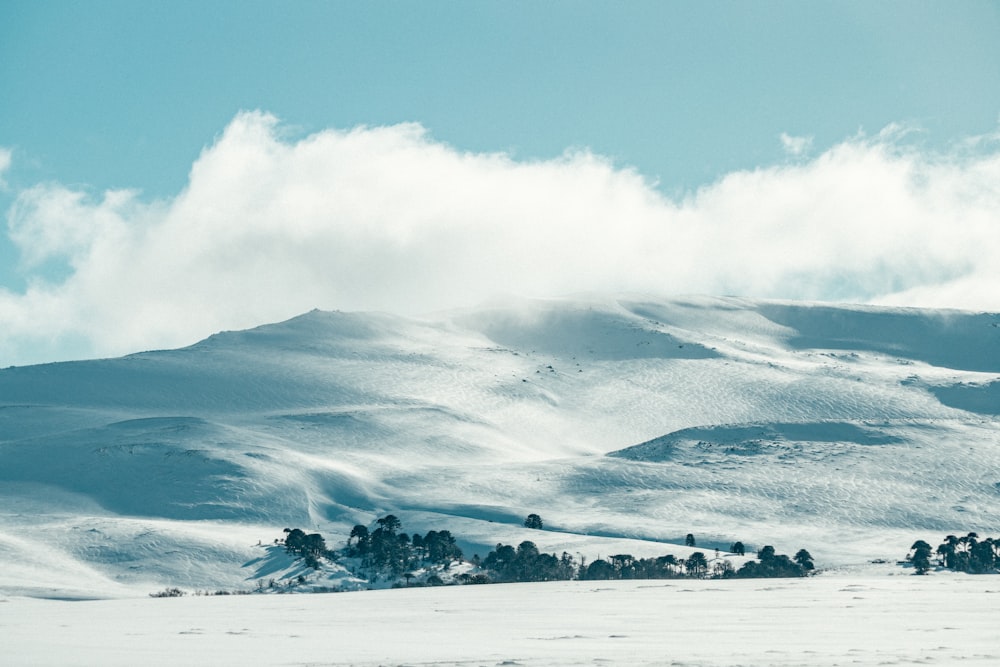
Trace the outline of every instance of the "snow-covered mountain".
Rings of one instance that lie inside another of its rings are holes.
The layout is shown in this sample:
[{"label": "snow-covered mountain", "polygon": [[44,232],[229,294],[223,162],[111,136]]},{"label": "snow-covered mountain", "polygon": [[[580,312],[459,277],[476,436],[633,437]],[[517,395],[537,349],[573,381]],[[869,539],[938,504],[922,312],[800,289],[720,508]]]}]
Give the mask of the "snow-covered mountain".
[{"label": "snow-covered mountain", "polygon": [[[913,539],[1000,528],[1000,315],[751,301],[731,298],[666,299],[594,296],[559,300],[512,300],[416,320],[388,315],[314,311],[282,323],[218,334],[190,347],[113,359],[7,368],[0,378],[0,591],[55,596],[144,594],[161,586],[246,587],[259,541],[270,542],[288,525],[321,531],[331,542],[345,541],[352,525],[395,512],[409,531],[448,528],[468,555],[530,538],[543,550],[595,555],[684,553],[683,536],[693,532],[701,549],[726,548],[734,541],[791,552],[805,546],[824,567],[902,556]],[[531,511],[543,515],[546,531],[528,531],[521,523]]]}]

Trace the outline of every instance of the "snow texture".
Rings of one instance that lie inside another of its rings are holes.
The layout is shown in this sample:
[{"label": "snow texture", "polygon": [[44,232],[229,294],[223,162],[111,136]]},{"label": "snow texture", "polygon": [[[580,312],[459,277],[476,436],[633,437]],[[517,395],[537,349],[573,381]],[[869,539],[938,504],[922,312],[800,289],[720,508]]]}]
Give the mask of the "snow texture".
[{"label": "snow texture", "polygon": [[831,667],[839,665],[996,665],[1000,660],[993,609],[1000,588],[971,576],[935,576],[819,577],[802,580],[576,582],[433,588],[324,595],[288,595],[68,602],[33,599],[0,600],[0,624],[6,665],[107,665],[352,665],[531,666],[563,665],[792,666]]},{"label": "snow texture", "polygon": [[[849,584],[842,577],[868,577],[867,560],[901,558],[913,541],[972,531],[993,535],[1000,524],[1000,314],[819,305],[734,299],[591,295],[557,300],[506,300],[417,319],[377,313],[316,312],[247,331],[220,333],[186,349],[0,370],[0,613],[5,652],[14,637],[14,664],[139,664],[169,643],[171,663],[236,662],[266,648],[273,659],[330,664],[432,663],[591,664],[598,659],[639,664],[813,664],[902,662],[918,655],[945,665],[954,655],[998,657],[971,610],[985,605],[982,579],[905,577]],[[391,512],[400,517],[406,532],[449,529],[468,556],[529,538],[545,551],[581,556],[690,554],[683,537],[692,532],[709,557],[741,539],[750,552],[768,543],[784,554],[807,547],[825,573],[807,582],[741,582],[617,584],[602,592],[582,584],[315,596],[149,600],[146,594],[163,588],[248,590],[265,576],[286,580],[300,572],[291,564],[266,560],[264,548],[288,525],[322,533],[334,548],[345,542],[351,527]],[[935,638],[918,613],[953,596],[954,634]],[[853,647],[840,636],[861,624],[882,634],[877,643]],[[65,616],[64,651],[46,652],[43,626],[56,627]],[[546,530],[527,530],[521,522],[532,511],[543,515]],[[99,646],[115,622],[116,651]],[[118,600],[69,604],[29,598]],[[801,636],[809,622],[830,629]],[[730,637],[708,636],[721,623]]]}]

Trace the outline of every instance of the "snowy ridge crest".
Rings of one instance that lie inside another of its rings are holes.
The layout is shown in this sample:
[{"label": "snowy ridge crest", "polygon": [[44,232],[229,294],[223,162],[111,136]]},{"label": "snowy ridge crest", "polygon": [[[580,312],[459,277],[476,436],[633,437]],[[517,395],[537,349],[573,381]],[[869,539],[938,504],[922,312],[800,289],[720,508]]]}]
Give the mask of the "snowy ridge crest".
[{"label": "snowy ridge crest", "polygon": [[1000,523],[997,508],[1000,393],[1000,317],[994,314],[753,301],[729,298],[598,295],[554,300],[509,300],[417,319],[381,313],[310,312],[286,322],[219,334],[188,348],[142,353],[120,358],[5,369],[0,376],[0,555],[15,566],[0,573],[0,590],[55,597],[132,595],[166,585],[213,588],[246,586],[245,563],[261,556],[256,545],[289,524],[319,530],[330,539],[347,540],[351,526],[392,511],[420,532],[447,523],[465,553],[484,555],[499,542],[516,544],[527,538],[521,520],[530,512],[544,512],[547,528],[529,535],[546,553],[655,555],[693,531],[701,544],[724,549],[735,540],[787,549],[807,545],[818,562],[834,566],[899,556],[917,534],[989,530]]}]

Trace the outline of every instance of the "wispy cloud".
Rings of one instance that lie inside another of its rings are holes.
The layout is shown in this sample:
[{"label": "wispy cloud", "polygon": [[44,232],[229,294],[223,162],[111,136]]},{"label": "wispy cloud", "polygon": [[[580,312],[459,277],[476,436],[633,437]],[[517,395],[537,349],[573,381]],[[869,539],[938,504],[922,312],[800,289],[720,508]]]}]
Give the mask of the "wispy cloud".
[{"label": "wispy cloud", "polygon": [[[0,363],[24,363],[72,354],[103,355],[189,343],[213,332],[282,319],[316,307],[413,313],[473,303],[497,293],[548,295],[580,291],[632,290],[659,293],[701,293],[959,307],[1000,310],[1000,248],[996,227],[1000,211],[1000,151],[965,151],[960,155],[930,155],[899,145],[891,135],[851,139],[807,161],[734,173],[678,202],[666,198],[638,173],[587,152],[572,152],[552,161],[517,162],[505,154],[464,153],[431,139],[419,125],[330,130],[290,141],[275,118],[262,113],[242,113],[193,164],[188,186],[172,200],[149,204],[133,192],[114,191],[95,198],[59,185],[42,185],[20,193],[8,214],[9,235],[20,249],[30,288],[23,294],[0,292]],[[64,263],[63,279],[45,281],[45,266]]]},{"label": "wispy cloud", "polygon": [[12,151],[8,148],[0,146],[0,189],[5,189],[8,187],[5,179],[5,174],[10,168],[12,161]]},{"label": "wispy cloud", "polygon": [[812,148],[813,138],[808,136],[792,136],[782,132],[779,137],[783,148],[787,154],[796,157],[806,154]]}]

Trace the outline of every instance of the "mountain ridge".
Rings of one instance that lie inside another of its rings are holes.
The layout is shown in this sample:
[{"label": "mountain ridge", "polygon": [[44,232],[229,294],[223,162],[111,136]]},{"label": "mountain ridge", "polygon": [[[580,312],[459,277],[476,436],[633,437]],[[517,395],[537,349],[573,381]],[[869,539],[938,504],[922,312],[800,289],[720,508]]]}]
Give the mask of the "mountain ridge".
[{"label": "mountain ridge", "polygon": [[[834,564],[860,562],[929,530],[993,529],[1000,521],[993,502],[999,480],[1000,317],[992,314],[696,297],[661,299],[627,294],[546,300],[513,299],[421,318],[315,310],[283,322],[214,335],[189,347],[97,360],[0,369],[0,499],[0,552],[24,563],[39,581],[28,583],[0,574],[0,590],[67,589],[30,555],[36,549],[83,573],[80,587],[104,594],[158,583],[237,587],[247,576],[233,557],[288,525],[311,526],[344,540],[351,525],[391,510],[422,531],[446,520],[468,549],[486,550],[500,540],[528,539],[515,517],[542,510],[552,531],[531,531],[540,548],[609,553],[614,537],[649,540],[652,548],[693,530],[709,542],[787,540]],[[148,529],[178,552],[193,543],[205,559],[159,564],[150,551],[126,546]],[[80,537],[96,526],[123,544],[113,559]],[[216,560],[204,529],[210,524],[223,545]]]}]

